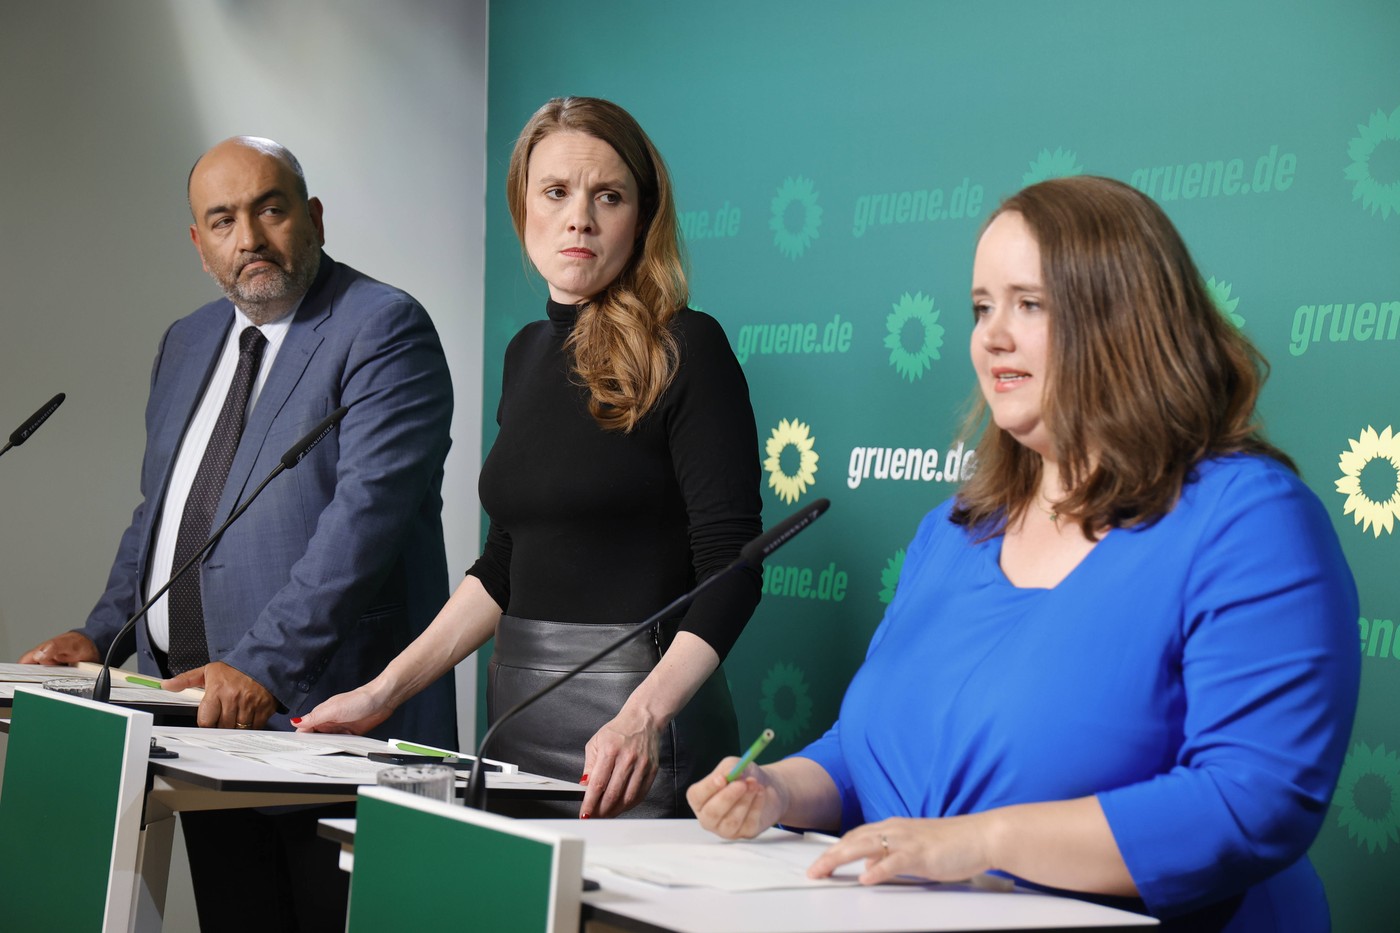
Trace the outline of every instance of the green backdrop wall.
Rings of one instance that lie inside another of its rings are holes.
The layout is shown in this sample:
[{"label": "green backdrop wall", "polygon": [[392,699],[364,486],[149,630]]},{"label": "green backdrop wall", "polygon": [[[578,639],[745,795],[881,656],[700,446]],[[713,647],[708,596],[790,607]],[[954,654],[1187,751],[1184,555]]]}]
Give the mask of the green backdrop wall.
[{"label": "green backdrop wall", "polygon": [[765,759],[793,752],[827,727],[893,588],[905,545],[923,514],[953,492],[965,462],[954,439],[973,381],[968,361],[970,262],[978,226],[1001,197],[1044,177],[1087,172],[1121,178],[1157,197],[1183,232],[1224,311],[1256,341],[1274,366],[1263,404],[1269,428],[1331,512],[1361,590],[1362,699],[1345,771],[1313,855],[1330,893],[1337,930],[1393,929],[1395,911],[1386,893],[1400,866],[1400,573],[1400,372],[1400,6],[1391,0],[1313,2],[815,2],[599,3],[586,8],[544,0],[492,4],[490,19],[485,445],[494,439],[502,350],[517,328],[543,314],[544,285],[525,270],[502,194],[508,154],[520,126],[543,100],[563,93],[609,97],[627,107],[651,134],[673,171],[692,263],[692,302],[722,321],[750,382],[764,460],[766,522],[819,495],[832,499],[831,513],[769,566],[764,602],[726,665],[745,735],[770,725],[778,734]]}]

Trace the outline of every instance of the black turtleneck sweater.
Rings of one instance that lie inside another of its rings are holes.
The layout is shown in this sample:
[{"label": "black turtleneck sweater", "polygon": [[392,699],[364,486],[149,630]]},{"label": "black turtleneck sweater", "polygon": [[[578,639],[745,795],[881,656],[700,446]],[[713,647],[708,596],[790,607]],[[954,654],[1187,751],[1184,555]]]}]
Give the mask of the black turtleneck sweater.
[{"label": "black turtleneck sweater", "polygon": [[[528,619],[597,624],[638,622],[733,561],[743,545],[762,531],[758,443],[746,380],[718,322],[702,312],[682,309],[671,325],[679,346],[679,364],[673,383],[631,433],[602,429],[587,411],[588,394],[573,371],[565,345],[579,309],[549,301],[548,319],[524,326],[507,348],[498,416],[499,434],[482,468],[479,487],[481,503],[491,519],[484,553],[469,571],[508,614]],[[700,595],[683,617],[679,628],[701,637],[724,659],[758,603],[761,578],[753,571],[738,571]]]}]

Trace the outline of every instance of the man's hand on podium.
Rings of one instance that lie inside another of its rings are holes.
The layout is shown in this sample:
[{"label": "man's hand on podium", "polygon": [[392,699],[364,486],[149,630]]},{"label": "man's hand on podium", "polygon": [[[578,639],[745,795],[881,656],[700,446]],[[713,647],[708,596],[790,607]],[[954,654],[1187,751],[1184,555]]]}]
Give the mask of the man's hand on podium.
[{"label": "man's hand on podium", "polygon": [[202,687],[206,691],[197,713],[197,725],[207,728],[261,729],[277,708],[277,702],[270,692],[257,681],[223,662],[213,662],[163,681],[162,685],[166,690],[177,691],[190,687]]},{"label": "man's hand on podium", "polygon": [[20,656],[19,663],[29,663],[47,665],[74,665],[81,661],[101,662],[101,657],[93,641],[81,633],[69,631],[46,641]]}]

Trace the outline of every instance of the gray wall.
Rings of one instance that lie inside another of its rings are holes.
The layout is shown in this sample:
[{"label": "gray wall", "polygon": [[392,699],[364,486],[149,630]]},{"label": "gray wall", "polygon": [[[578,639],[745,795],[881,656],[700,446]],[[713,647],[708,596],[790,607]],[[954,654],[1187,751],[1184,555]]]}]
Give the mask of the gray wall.
[{"label": "gray wall", "polygon": [[[155,344],[169,322],[218,295],[188,241],[184,181],[190,164],[208,145],[237,132],[275,137],[296,152],[325,208],[328,253],[414,294],[431,312],[447,348],[456,392],[456,412],[445,492],[449,562],[455,573],[475,558],[478,542],[477,471],[480,459],[486,0],[307,0],[292,5],[268,0],[128,0],[122,3],[0,1],[0,394],[0,432],[5,435],[58,390],[68,393],[67,403],[29,443],[0,458],[0,658],[11,660],[47,636],[81,623],[103,587],[117,541],[137,502],[143,407]],[[193,929],[180,854],[176,853],[167,929]],[[464,684],[462,724],[470,729],[474,690]]]}]

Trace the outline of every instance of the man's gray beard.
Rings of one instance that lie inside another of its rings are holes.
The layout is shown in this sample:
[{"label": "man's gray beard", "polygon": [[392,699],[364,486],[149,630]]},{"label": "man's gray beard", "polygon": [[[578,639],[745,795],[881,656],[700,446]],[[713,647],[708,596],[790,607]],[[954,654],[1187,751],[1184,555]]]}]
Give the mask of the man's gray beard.
[{"label": "man's gray beard", "polygon": [[320,251],[309,243],[309,249],[290,257],[291,273],[279,268],[274,271],[266,272],[245,283],[237,278],[227,285],[219,283],[226,296],[256,325],[266,324],[284,317],[306,292],[314,281],[319,269]]}]

